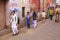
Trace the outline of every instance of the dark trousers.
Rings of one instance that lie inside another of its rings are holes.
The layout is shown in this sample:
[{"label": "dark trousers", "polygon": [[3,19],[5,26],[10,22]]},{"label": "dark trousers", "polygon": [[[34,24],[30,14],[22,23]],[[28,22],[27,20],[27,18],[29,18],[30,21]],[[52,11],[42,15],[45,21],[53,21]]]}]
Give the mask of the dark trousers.
[{"label": "dark trousers", "polygon": [[28,22],[27,24],[27,28],[30,28],[30,24]]},{"label": "dark trousers", "polygon": [[27,28],[30,28],[30,19],[27,19]]},{"label": "dark trousers", "polygon": [[54,15],[50,15],[50,20],[52,20],[53,16]]}]

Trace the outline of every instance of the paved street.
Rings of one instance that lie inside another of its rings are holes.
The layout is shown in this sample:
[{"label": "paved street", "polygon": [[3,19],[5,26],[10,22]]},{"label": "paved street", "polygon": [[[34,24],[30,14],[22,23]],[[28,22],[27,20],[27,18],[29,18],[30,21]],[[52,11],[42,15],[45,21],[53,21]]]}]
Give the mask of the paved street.
[{"label": "paved street", "polygon": [[0,40],[60,40],[60,23],[55,23],[53,19],[53,21],[50,21],[48,18],[45,23],[39,22],[38,21],[38,25],[36,29],[35,30],[31,24],[31,29],[28,29],[24,28],[18,31],[20,32],[19,35],[13,36],[12,37],[12,33],[10,33],[1,37],[0,36]]}]

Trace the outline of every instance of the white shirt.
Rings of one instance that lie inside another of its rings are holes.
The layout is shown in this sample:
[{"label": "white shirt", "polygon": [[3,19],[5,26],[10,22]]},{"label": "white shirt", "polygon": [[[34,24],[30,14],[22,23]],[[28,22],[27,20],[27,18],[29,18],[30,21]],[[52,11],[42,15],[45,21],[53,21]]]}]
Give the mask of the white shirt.
[{"label": "white shirt", "polygon": [[18,23],[17,15],[15,14],[11,16],[11,21],[12,25],[16,25],[17,21]]},{"label": "white shirt", "polygon": [[42,12],[42,17],[45,17],[46,15],[46,13],[44,12]]},{"label": "white shirt", "polygon": [[30,15],[28,15],[28,18],[30,18]]}]

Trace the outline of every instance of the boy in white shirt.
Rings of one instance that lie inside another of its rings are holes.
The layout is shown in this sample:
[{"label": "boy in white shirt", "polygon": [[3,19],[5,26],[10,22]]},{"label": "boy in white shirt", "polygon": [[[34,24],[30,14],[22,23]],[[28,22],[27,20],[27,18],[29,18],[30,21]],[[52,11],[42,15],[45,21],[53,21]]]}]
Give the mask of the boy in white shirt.
[{"label": "boy in white shirt", "polygon": [[46,12],[44,10],[42,13],[42,22],[45,22],[46,14]]},{"label": "boy in white shirt", "polygon": [[17,33],[18,36],[18,30],[17,25],[18,27],[18,23],[17,14],[16,16],[15,11],[12,11],[11,20],[11,25],[13,33],[13,35],[14,37]]}]

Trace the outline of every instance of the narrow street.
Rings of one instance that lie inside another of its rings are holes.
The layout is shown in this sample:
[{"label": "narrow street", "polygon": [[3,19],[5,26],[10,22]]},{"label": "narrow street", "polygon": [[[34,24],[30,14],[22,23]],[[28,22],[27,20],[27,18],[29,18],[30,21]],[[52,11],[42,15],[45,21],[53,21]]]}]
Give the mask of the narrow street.
[{"label": "narrow street", "polygon": [[51,21],[48,19],[44,22],[46,23],[38,22],[37,28],[35,30],[31,24],[31,29],[24,28],[21,30],[18,31],[20,32],[19,35],[13,36],[12,37],[12,33],[10,33],[1,37],[0,36],[0,40],[60,40],[60,23],[55,23],[53,19],[53,21]]},{"label": "narrow street", "polygon": [[[60,21],[60,0],[25,0],[27,1],[23,0],[0,0],[0,40],[60,40],[60,22],[58,23],[55,22],[55,20],[58,21]],[[32,19],[35,21],[33,21],[35,24],[36,26],[36,19],[41,21],[38,21],[37,26],[36,30],[35,28],[34,30],[33,24],[31,24],[30,29],[27,29],[26,23],[29,27],[30,22],[32,23]],[[44,21],[46,16],[46,18],[49,18],[50,16],[51,20],[49,19],[45,19],[47,20],[43,23],[42,24],[42,19]],[[19,35],[13,36],[13,34],[14,32],[14,35],[16,31],[17,33],[19,31]],[[19,27],[18,26],[19,29],[18,31],[17,28],[17,23],[19,23],[19,26],[18,24]],[[52,19],[53,15],[54,17],[52,21]],[[31,21],[30,20],[30,18],[32,18]],[[12,30],[13,32],[12,34]]]}]

